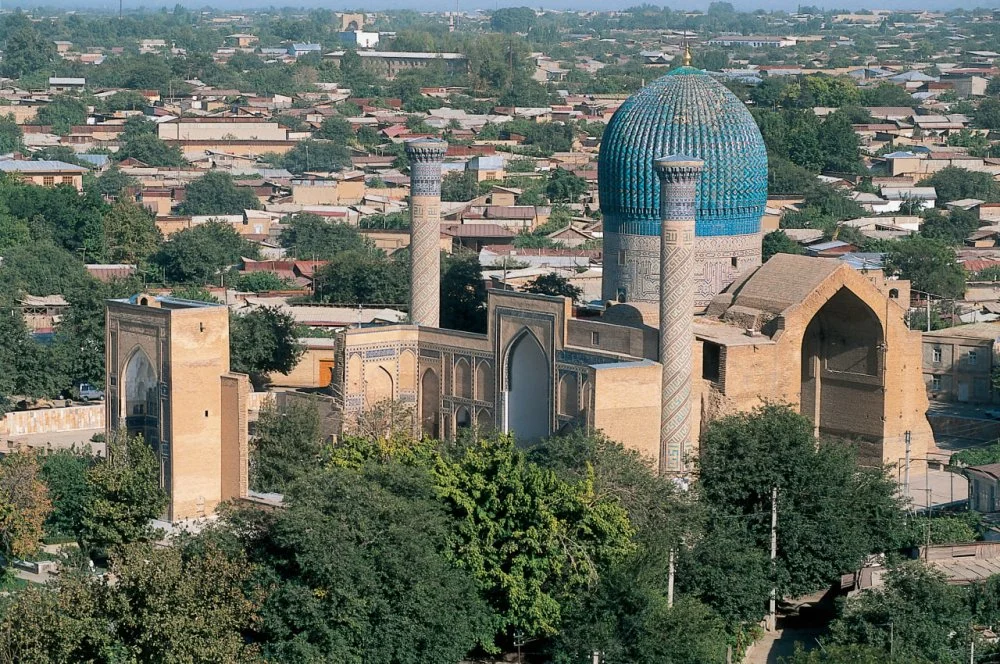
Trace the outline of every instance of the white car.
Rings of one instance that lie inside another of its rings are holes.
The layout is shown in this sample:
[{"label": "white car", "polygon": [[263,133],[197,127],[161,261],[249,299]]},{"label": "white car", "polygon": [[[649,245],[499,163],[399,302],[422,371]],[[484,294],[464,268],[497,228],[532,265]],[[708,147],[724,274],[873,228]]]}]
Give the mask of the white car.
[{"label": "white car", "polygon": [[81,401],[88,402],[92,400],[97,401],[103,401],[105,397],[104,391],[98,389],[89,384],[85,383],[79,385],[79,397]]}]

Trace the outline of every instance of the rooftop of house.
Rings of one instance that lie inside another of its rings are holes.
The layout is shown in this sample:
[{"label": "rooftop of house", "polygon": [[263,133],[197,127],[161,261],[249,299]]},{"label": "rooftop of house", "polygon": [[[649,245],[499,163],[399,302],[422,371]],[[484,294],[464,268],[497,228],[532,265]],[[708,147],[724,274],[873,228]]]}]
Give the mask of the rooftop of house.
[{"label": "rooftop of house", "polygon": [[941,338],[952,337],[979,340],[993,340],[1000,339],[1000,322],[981,322],[940,329],[924,333],[924,337],[934,337]]},{"label": "rooftop of house", "polygon": [[11,160],[0,160],[0,172],[31,173],[72,173],[83,174],[88,172],[87,168],[60,161],[33,161]]}]

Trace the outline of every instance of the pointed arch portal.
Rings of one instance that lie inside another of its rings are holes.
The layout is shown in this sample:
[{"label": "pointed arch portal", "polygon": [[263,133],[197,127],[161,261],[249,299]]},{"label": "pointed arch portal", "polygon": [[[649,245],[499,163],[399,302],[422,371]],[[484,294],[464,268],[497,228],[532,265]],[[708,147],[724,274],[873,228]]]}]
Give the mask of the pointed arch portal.
[{"label": "pointed arch portal", "polygon": [[508,355],[507,370],[508,393],[507,398],[507,430],[512,432],[520,444],[530,444],[550,434],[549,409],[549,375],[548,360],[542,347],[534,335],[526,331],[512,345]]}]

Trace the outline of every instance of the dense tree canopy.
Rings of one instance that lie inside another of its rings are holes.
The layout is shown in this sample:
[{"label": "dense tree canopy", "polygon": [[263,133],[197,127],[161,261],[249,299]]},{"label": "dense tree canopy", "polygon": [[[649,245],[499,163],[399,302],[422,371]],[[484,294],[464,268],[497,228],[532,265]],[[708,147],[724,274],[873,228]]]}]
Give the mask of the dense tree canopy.
[{"label": "dense tree canopy", "polygon": [[246,209],[259,209],[261,204],[251,188],[238,185],[228,173],[220,171],[212,171],[187,185],[185,192],[185,199],[178,210],[184,215],[230,215],[243,214]]},{"label": "dense tree canopy", "polygon": [[239,263],[242,257],[255,258],[260,250],[242,237],[226,222],[210,221],[172,234],[163,244],[151,260],[162,269],[165,280],[176,283],[204,285],[214,282],[220,273]]}]

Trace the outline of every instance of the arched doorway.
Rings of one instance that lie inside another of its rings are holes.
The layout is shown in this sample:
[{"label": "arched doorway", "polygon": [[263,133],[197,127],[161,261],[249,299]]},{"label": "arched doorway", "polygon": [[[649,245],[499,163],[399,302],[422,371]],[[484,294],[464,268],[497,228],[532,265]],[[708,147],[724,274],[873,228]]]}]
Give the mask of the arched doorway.
[{"label": "arched doorway", "polygon": [[366,404],[370,406],[393,398],[393,381],[392,377],[384,367],[376,367],[366,372],[365,393]]},{"label": "arched doorway", "polygon": [[507,366],[508,403],[507,408],[507,427],[522,445],[532,443],[550,434],[549,400],[549,370],[547,358],[541,346],[533,334],[525,332],[514,342],[509,352]]},{"label": "arched doorway", "polygon": [[801,413],[813,421],[816,434],[842,435],[874,440],[882,439],[884,429],[883,358],[883,332],[881,322],[868,305],[847,288],[841,288],[815,315],[806,329],[801,348]]},{"label": "arched doorway", "polygon": [[456,428],[459,429],[471,428],[472,424],[472,418],[469,409],[463,406],[457,409],[455,417]]},{"label": "arched doorway", "polygon": [[420,391],[421,431],[426,437],[440,438],[439,416],[440,402],[440,380],[436,372],[432,369],[427,369],[421,378]]},{"label": "arched doorway", "polygon": [[158,381],[155,369],[144,350],[138,348],[130,356],[125,366],[122,379],[123,387],[122,391],[124,420],[126,429],[131,436],[142,435],[155,449],[159,442],[159,401],[157,391]]}]

